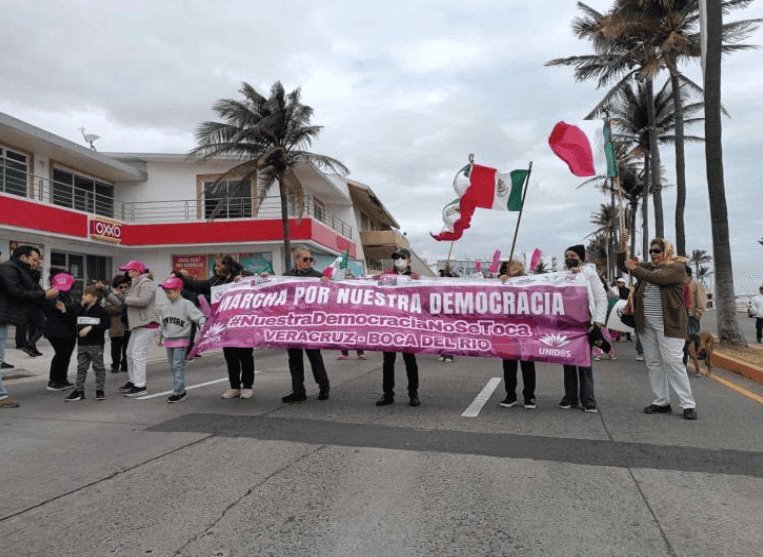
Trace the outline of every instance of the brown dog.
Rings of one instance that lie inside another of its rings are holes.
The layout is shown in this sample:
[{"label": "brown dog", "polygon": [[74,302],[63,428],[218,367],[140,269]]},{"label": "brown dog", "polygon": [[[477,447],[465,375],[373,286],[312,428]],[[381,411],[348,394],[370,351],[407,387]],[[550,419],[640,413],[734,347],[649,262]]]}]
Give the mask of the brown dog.
[{"label": "brown dog", "polygon": [[707,375],[711,374],[713,370],[712,368],[711,359],[714,349],[714,338],[712,334],[705,332],[701,332],[698,334],[690,334],[688,339],[686,340],[685,349],[688,356],[693,362],[696,376],[703,375],[698,362],[698,357],[705,360],[707,368]]}]

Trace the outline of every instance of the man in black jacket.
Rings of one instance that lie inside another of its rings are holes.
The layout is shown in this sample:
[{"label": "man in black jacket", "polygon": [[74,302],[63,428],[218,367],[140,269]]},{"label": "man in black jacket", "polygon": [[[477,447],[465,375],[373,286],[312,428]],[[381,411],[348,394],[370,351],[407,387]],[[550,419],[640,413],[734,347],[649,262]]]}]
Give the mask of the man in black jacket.
[{"label": "man in black jacket", "polygon": [[[58,291],[52,288],[45,291],[33,280],[32,271],[39,267],[40,259],[40,251],[35,247],[27,245],[21,245],[15,250],[10,260],[0,264],[0,363],[4,360],[5,347],[8,324],[18,326],[27,323],[33,307],[39,307],[43,301],[57,298]],[[10,399],[0,377],[0,408],[18,407],[18,403]]]},{"label": "man in black jacket", "polygon": [[[302,402],[306,400],[306,393],[304,383],[304,371],[303,348],[289,348],[288,353],[288,361],[292,382],[292,393],[281,398],[284,403],[291,403]],[[319,387],[318,400],[325,400],[329,398],[330,386],[327,373],[321,353],[319,349],[304,349],[310,363],[314,378]],[[310,250],[306,248],[300,248],[295,251],[295,267],[284,273],[284,276],[312,278],[323,278],[322,274],[313,268],[313,258]]]}]

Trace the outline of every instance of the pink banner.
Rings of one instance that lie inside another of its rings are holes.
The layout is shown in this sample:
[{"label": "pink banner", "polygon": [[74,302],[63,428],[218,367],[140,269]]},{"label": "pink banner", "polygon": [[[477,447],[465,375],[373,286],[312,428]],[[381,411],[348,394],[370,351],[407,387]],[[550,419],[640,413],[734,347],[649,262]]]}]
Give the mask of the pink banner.
[{"label": "pink banner", "polygon": [[590,365],[590,353],[586,332],[590,321],[585,283],[581,275],[567,272],[513,278],[504,284],[497,280],[468,280],[462,279],[414,280],[387,274],[380,280],[325,281],[284,277],[252,278],[247,282],[233,283],[212,291],[212,314],[195,346],[196,353],[226,347],[289,347],[408,352],[530,360],[579,365]]}]

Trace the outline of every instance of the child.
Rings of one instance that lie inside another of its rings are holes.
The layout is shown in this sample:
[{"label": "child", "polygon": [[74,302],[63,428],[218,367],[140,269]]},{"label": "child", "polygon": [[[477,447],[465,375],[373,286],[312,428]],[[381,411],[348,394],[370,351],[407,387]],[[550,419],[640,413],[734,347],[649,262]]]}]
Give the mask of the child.
[{"label": "child", "polygon": [[92,366],[95,372],[96,380],[96,400],[105,400],[105,371],[103,354],[104,348],[104,336],[110,325],[110,318],[107,312],[99,303],[99,289],[95,286],[90,286],[85,289],[81,299],[81,307],[77,309],[76,326],[78,339],[77,368],[77,373],[74,391],[65,398],[66,401],[77,401],[85,399],[84,387],[88,369]]},{"label": "child", "polygon": [[191,323],[195,322],[200,330],[206,321],[203,313],[191,302],[181,296],[183,281],[178,278],[170,278],[161,283],[169,302],[162,310],[161,315],[159,338],[157,344],[166,346],[170,368],[174,376],[172,393],[168,398],[168,403],[180,402],[186,399],[185,382],[185,366],[186,352],[191,342]]}]

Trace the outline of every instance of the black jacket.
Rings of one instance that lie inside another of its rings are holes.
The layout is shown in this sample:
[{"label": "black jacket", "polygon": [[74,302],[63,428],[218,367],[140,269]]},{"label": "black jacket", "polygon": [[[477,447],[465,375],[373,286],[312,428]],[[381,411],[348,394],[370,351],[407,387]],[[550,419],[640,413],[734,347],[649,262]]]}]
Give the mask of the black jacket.
[{"label": "black jacket", "polygon": [[[60,292],[56,299],[46,301],[44,305],[46,320],[44,334],[46,338],[73,338],[76,334],[75,326],[76,324],[76,317],[80,306],[76,303],[68,292]],[[67,310],[64,314],[55,307],[58,301],[62,302]]]},{"label": "black jacket", "polygon": [[0,325],[11,324],[17,326],[25,325],[29,321],[33,308],[40,308],[45,298],[45,292],[38,283],[34,281],[30,267],[16,258],[0,264]]},{"label": "black jacket", "polygon": [[323,274],[311,267],[303,271],[299,271],[295,267],[284,273],[283,276],[300,277],[304,277],[319,278],[323,277]]},{"label": "black jacket", "polygon": [[[185,275],[177,273],[176,276],[182,280],[184,284],[183,293],[183,297],[190,298],[187,293],[188,291],[204,295],[209,299],[211,296],[211,287],[220,286],[234,281],[237,276],[248,276],[252,274],[247,272],[237,263],[231,270],[231,275],[227,277],[222,277],[215,275],[203,280],[189,278]],[[191,301],[198,305],[196,299]]]},{"label": "black jacket", "polygon": [[[105,308],[98,303],[88,308],[80,306],[76,311],[76,328],[79,345],[86,346],[103,346],[105,341],[105,333],[110,327],[110,316]],[[79,337],[79,331],[88,326],[92,326],[92,330],[85,337]],[[89,319],[98,319],[98,324],[84,322]]]}]

